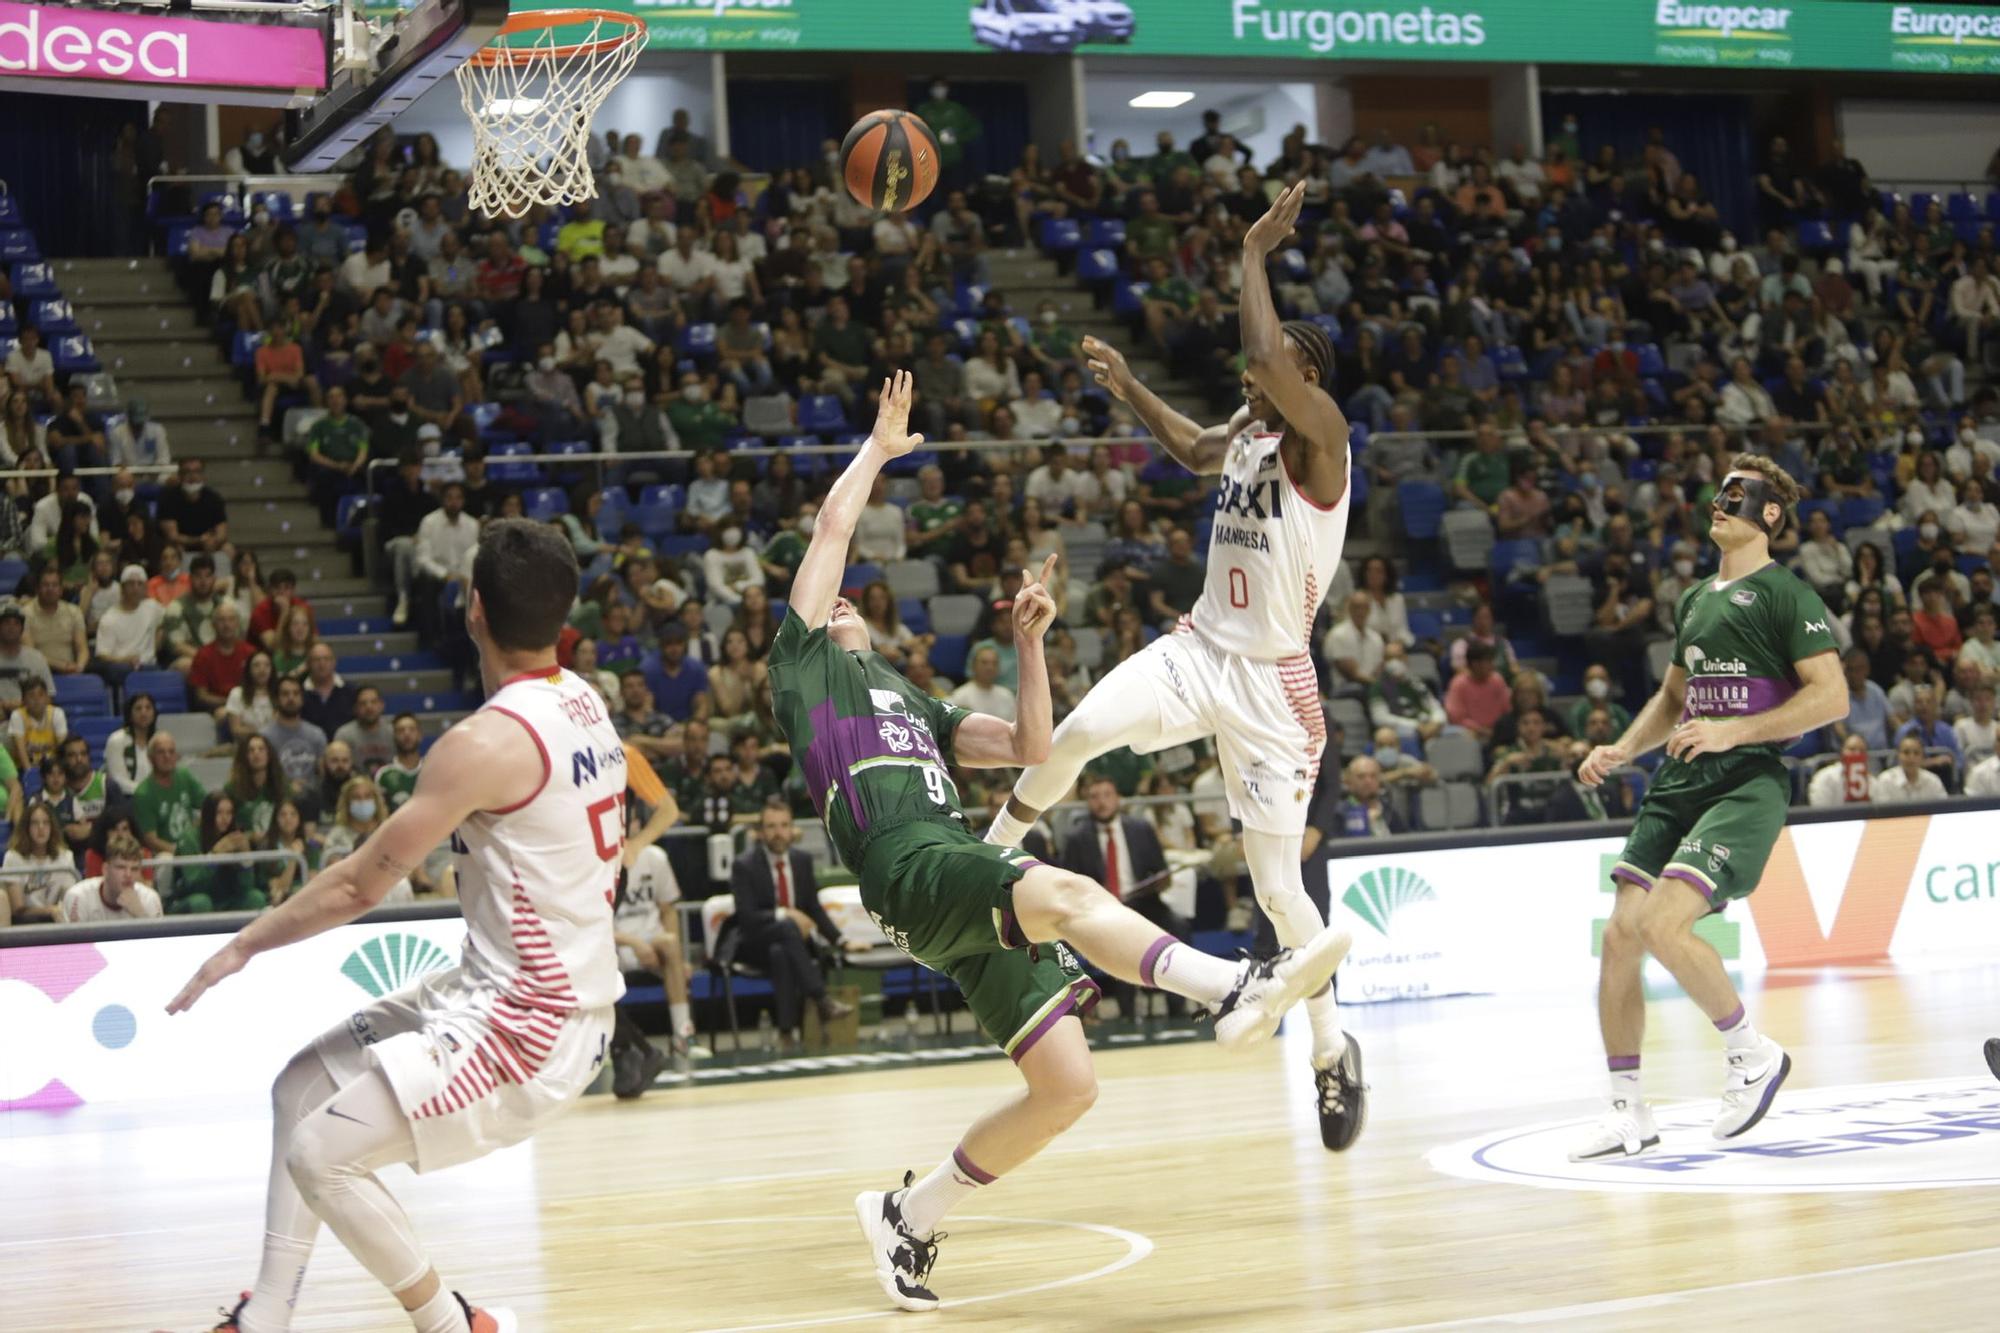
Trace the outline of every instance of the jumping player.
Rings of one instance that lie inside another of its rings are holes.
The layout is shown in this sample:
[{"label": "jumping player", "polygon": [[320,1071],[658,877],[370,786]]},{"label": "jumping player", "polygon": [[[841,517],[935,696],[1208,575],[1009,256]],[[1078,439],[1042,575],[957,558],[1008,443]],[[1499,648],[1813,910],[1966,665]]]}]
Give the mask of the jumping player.
[{"label": "jumping player", "polygon": [[1611,871],[1617,898],[1602,941],[1599,1013],[1611,1084],[1609,1109],[1569,1154],[1574,1161],[1638,1155],[1660,1143],[1654,1119],[1641,1094],[1639,1066],[1645,1016],[1642,970],[1648,952],[1669,970],[1722,1034],[1728,1066],[1713,1137],[1738,1137],[1760,1121],[1792,1067],[1778,1042],[1755,1031],[1716,951],[1693,932],[1697,922],[1754,890],[1786,818],[1792,789],[1781,751],[1799,736],[1847,716],[1847,693],[1827,608],[1811,586],[1771,559],[1768,543],[1790,520],[1799,492],[1792,478],[1769,458],[1746,454],[1736,457],[1713,502],[1711,536],[1722,552],[1718,574],[1687,589],[1676,606],[1674,654],[1660,688],[1615,744],[1595,747],[1580,766],[1579,780],[1596,787],[1611,770],[1665,742],[1667,754],[1641,804],[1623,853]]},{"label": "jumping player", "polygon": [[[1134,409],[1166,452],[1192,473],[1220,476],[1204,591],[1175,634],[1162,636],[1100,680],[1056,731],[1049,760],[1025,772],[986,835],[993,843],[1017,847],[1043,811],[1071,794],[1080,773],[1095,757],[1123,745],[1146,754],[1212,735],[1217,744],[1231,815],[1243,824],[1242,847],[1258,898],[1283,946],[1300,946],[1326,924],[1303,888],[1303,834],[1326,734],[1308,640],[1323,597],[1339,570],[1350,505],[1348,424],[1328,391],[1334,372],[1332,342],[1314,323],[1279,323],[1266,272],[1266,258],[1290,235],[1304,199],[1303,183],[1285,191],[1245,236],[1239,315],[1247,364],[1242,380],[1244,403],[1225,426],[1202,428],[1174,411],[1134,377],[1120,352],[1092,337],[1082,343],[1096,381]],[[1332,986],[1307,1000],[1322,1140],[1333,1152],[1349,1148],[1365,1123],[1366,1094],[1358,1045],[1340,1028]]]},{"label": "jumping player", "polygon": [[1092,1105],[1097,1090],[1079,1013],[1098,993],[1062,940],[1123,981],[1167,989],[1215,1009],[1218,1042],[1237,1047],[1268,1038],[1293,1002],[1324,985],[1348,947],[1345,933],[1327,929],[1265,963],[1231,963],[1177,943],[1095,883],[971,834],[947,765],[1009,768],[1046,757],[1053,717],[1042,637],[1055,615],[1053,597],[1027,570],[1013,609],[1020,675],[1016,721],[972,713],[927,695],[870,648],[868,624],[838,590],[850,541],[880,468],[922,442],[907,431],[912,376],[900,371],[883,385],[875,431],[827,496],[768,657],[775,710],[841,861],[860,877],[863,904],[897,947],[954,979],[986,1034],[1013,1057],[1027,1087],[973,1125],[947,1159],[919,1183],[907,1172],[901,1190],[863,1192],[855,1203],[878,1279],[893,1303],[909,1311],[931,1309],[938,1301],[926,1284],[941,1237],[934,1230],[947,1211],[1033,1156]]},{"label": "jumping player", "polygon": [[178,1014],[255,957],[353,920],[373,907],[435,847],[449,838],[467,933],[460,964],[364,1007],[296,1053],[273,1085],[274,1130],[263,1258],[256,1285],[215,1328],[215,1333],[280,1333],[287,1330],[321,1222],[401,1302],[419,1333],[510,1333],[518,1327],[510,1312],[475,1308],[442,1284],[400,1207],[374,1173],[397,1162],[425,1172],[466,1162],[526,1138],[571,1106],[603,1064],[622,983],[613,938],[613,897],[621,852],[626,768],[621,743],[593,686],[555,665],[555,645],[577,591],[578,570],[568,544],[554,528],[522,520],[501,520],[486,528],[476,552],[465,625],[479,652],[487,703],[448,731],[429,752],[410,798],[362,845],[276,909],[248,925],[208,961],[167,1008]]}]

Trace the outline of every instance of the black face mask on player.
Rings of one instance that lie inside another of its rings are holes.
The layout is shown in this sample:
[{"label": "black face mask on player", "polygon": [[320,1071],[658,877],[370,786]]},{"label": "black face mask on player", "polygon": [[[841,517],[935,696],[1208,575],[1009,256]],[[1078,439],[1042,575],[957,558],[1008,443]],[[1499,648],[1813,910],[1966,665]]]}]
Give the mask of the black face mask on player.
[{"label": "black face mask on player", "polygon": [[[1742,519],[1763,531],[1769,537],[1775,537],[1784,527],[1783,506],[1766,479],[1753,473],[1731,472],[1724,478],[1714,501],[1714,508],[1718,513]],[[1780,517],[1775,525],[1766,523],[1764,513],[1767,504],[1777,504],[1780,508]]]}]

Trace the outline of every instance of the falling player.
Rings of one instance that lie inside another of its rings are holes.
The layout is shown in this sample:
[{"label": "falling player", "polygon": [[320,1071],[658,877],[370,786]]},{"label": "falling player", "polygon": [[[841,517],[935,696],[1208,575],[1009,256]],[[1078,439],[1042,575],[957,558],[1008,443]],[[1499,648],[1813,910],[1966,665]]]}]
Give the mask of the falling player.
[{"label": "falling player", "polygon": [[[1204,590],[1176,633],[1162,636],[1100,680],[1056,731],[1049,760],[1025,772],[987,834],[988,841],[1017,847],[1044,810],[1069,796],[1088,762],[1121,745],[1146,754],[1212,735],[1217,744],[1231,815],[1243,824],[1242,846],[1256,893],[1282,945],[1297,947],[1326,924],[1305,891],[1302,866],[1308,803],[1327,738],[1308,641],[1322,598],[1338,572],[1350,508],[1348,424],[1328,391],[1334,372],[1332,342],[1316,324],[1279,322],[1266,271],[1267,256],[1290,235],[1304,199],[1303,183],[1284,192],[1245,236],[1239,316],[1247,365],[1242,380],[1245,403],[1225,426],[1202,428],[1174,411],[1134,377],[1120,352],[1092,337],[1083,342],[1096,381],[1134,409],[1166,452],[1192,472],[1220,477]],[[1307,1001],[1322,1141],[1334,1152],[1350,1147],[1366,1120],[1359,1046],[1340,1027],[1331,985]]]},{"label": "falling player", "polygon": [[1348,946],[1345,933],[1327,929],[1267,962],[1227,962],[1177,942],[1089,880],[979,839],[969,831],[948,767],[1014,767],[1046,756],[1053,714],[1042,638],[1055,613],[1052,596],[1027,570],[1013,609],[1020,675],[1016,721],[970,712],[925,694],[870,648],[868,624],[838,591],[856,524],[882,465],[922,442],[907,431],[912,377],[899,371],[884,383],[875,431],[826,497],[768,658],[775,710],[841,861],[860,877],[863,904],[897,947],[953,979],[985,1032],[1014,1059],[1027,1087],[971,1126],[953,1153],[920,1183],[906,1173],[902,1190],[863,1192],[855,1202],[880,1284],[902,1309],[928,1310],[938,1303],[927,1285],[945,1212],[1034,1155],[1092,1105],[1097,1087],[1078,1011],[1095,1001],[1096,989],[1061,940],[1122,980],[1167,989],[1215,1009],[1218,1042],[1237,1047],[1268,1038],[1293,1002],[1324,984]]},{"label": "falling player", "polygon": [[1702,919],[1754,891],[1786,818],[1792,786],[1781,753],[1795,738],[1847,716],[1848,697],[1826,606],[1811,586],[1771,559],[1768,545],[1789,520],[1799,492],[1792,478],[1770,459],[1747,454],[1736,457],[1713,502],[1711,536],[1722,552],[1718,574],[1687,589],[1676,606],[1674,653],[1660,688],[1616,743],[1593,748],[1579,770],[1580,781],[1598,786],[1611,770],[1665,742],[1667,754],[1640,806],[1621,856],[1611,871],[1617,898],[1602,940],[1599,1013],[1611,1084],[1609,1108],[1570,1151],[1574,1161],[1637,1155],[1659,1144],[1658,1130],[1641,1093],[1639,1067],[1645,1015],[1642,970],[1649,952],[1668,969],[1724,1036],[1727,1071],[1713,1137],[1731,1139],[1757,1125],[1789,1072],[1791,1059],[1777,1042],[1755,1030],[1717,952],[1693,931]]},{"label": "falling player", "polygon": [[422,1172],[466,1162],[526,1138],[572,1105],[604,1063],[614,1003],[624,991],[613,942],[613,898],[623,833],[624,752],[595,688],[555,665],[555,645],[576,594],[578,570],[568,544],[554,528],[522,520],[501,520],[485,529],[476,552],[465,625],[480,654],[487,703],[433,745],[410,797],[364,844],[273,911],[249,924],[207,962],[168,1007],[180,1013],[253,958],[351,921],[374,906],[437,845],[450,839],[467,935],[460,965],[375,1001],[294,1055],[273,1085],[274,1130],[262,1263],[256,1282],[215,1333],[279,1333],[287,1329],[321,1221],[402,1304],[419,1333],[510,1333],[518,1324],[508,1311],[477,1309],[442,1284],[400,1207],[374,1173],[399,1162]]}]

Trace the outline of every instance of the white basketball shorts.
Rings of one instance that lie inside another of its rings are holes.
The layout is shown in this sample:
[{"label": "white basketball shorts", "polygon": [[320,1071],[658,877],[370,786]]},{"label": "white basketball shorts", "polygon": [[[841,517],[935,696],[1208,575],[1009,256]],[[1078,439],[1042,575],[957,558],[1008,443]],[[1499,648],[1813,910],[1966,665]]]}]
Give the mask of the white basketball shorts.
[{"label": "white basketball shorts", "polygon": [[612,1006],[558,1015],[520,1005],[495,988],[470,982],[456,968],[430,975],[363,1008],[316,1039],[314,1047],[338,1085],[364,1075],[371,1062],[386,1074],[409,1121],[419,1156],[413,1167],[420,1172],[457,1165],[526,1139],[567,1110],[596,1077],[606,1058],[614,1019]]},{"label": "white basketball shorts", "polygon": [[1231,815],[1250,830],[1286,836],[1302,836],[1327,736],[1315,670],[1308,655],[1275,662],[1242,658],[1215,648],[1183,618],[1176,632],[1162,636],[1108,673],[1092,690],[1117,696],[1149,688],[1158,702],[1161,729],[1157,735],[1128,743],[1135,752],[1150,753],[1211,736],[1216,743]]}]

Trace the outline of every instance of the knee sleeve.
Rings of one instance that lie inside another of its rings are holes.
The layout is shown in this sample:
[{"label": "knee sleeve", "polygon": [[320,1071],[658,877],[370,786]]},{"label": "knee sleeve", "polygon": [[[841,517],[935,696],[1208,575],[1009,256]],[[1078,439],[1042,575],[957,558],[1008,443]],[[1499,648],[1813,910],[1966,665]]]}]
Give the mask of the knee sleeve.
[{"label": "knee sleeve", "polygon": [[1302,838],[1277,835],[1246,829],[1242,836],[1243,851],[1259,904],[1272,922],[1280,944],[1289,948],[1302,944],[1325,927],[1325,920],[1305,891],[1301,862]]}]

